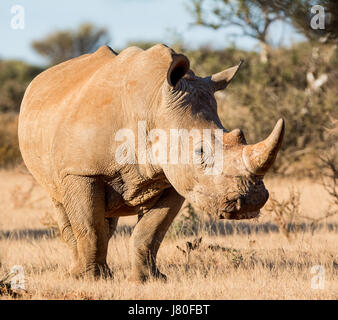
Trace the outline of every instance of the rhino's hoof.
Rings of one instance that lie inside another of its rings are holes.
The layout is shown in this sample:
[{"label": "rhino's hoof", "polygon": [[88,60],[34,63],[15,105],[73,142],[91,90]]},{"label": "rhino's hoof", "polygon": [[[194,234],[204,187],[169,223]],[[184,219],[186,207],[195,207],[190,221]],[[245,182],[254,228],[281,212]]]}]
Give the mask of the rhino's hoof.
[{"label": "rhino's hoof", "polygon": [[110,269],[107,264],[103,264],[105,265],[95,265],[94,276],[96,278],[109,279],[113,278],[113,274],[111,270]]},{"label": "rhino's hoof", "polygon": [[71,276],[75,278],[79,278],[83,277],[83,268],[78,265],[72,265],[69,271],[70,276]]},{"label": "rhino's hoof", "polygon": [[140,277],[140,276],[131,275],[128,279],[129,282],[137,284],[141,284],[146,282],[148,278],[149,277],[143,276]]},{"label": "rhino's hoof", "polygon": [[108,279],[113,278],[113,274],[107,264],[96,264],[92,265],[85,268],[77,266],[70,269],[70,275],[76,278],[86,278],[86,277],[97,280],[100,279]]},{"label": "rhino's hoof", "polygon": [[167,276],[159,271],[157,269],[157,271],[151,274],[152,275],[146,274],[135,274],[131,275],[128,279],[129,282],[138,283],[144,283],[151,279],[160,280],[165,282],[166,280],[167,282]]},{"label": "rhino's hoof", "polygon": [[156,271],[153,275],[154,278],[165,282],[167,281],[167,276],[159,271],[160,270],[156,270]]}]

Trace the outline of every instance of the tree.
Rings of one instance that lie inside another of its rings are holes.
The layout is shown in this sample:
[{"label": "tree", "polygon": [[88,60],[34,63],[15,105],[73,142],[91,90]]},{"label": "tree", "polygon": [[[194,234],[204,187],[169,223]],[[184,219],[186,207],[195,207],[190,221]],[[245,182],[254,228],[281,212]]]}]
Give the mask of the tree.
[{"label": "tree", "polygon": [[59,31],[52,34],[48,35],[42,40],[34,41],[32,44],[33,49],[49,60],[49,63],[53,65],[86,53],[90,53],[94,51],[102,45],[107,44],[110,40],[109,32],[105,29],[96,27],[88,23],[80,25],[78,29],[73,31],[69,30]]},{"label": "tree", "polygon": [[[320,0],[322,1],[314,0],[273,0],[270,5],[272,10],[274,10],[279,13],[282,12],[291,24],[311,42],[318,41],[328,43],[333,43],[337,44],[338,40],[338,8],[336,0]],[[325,19],[323,28],[313,28],[312,23],[310,23],[317,19],[318,15],[323,13]]]},{"label": "tree", "polygon": [[[271,1],[267,0],[190,0],[191,4],[190,9],[195,19],[195,24],[215,29],[223,28],[227,28],[231,26],[236,26],[242,31],[242,35],[248,36],[256,40],[258,40],[261,47],[260,60],[265,64],[268,60],[269,46],[268,31],[271,24],[278,20],[285,19],[284,10],[278,10],[279,7],[271,6]],[[239,34],[235,34],[237,37]]]},{"label": "tree", "polygon": [[[283,12],[291,24],[301,33],[305,36],[312,46],[312,57],[306,73],[307,87],[306,92],[310,95],[319,90],[327,82],[329,77],[325,68],[330,60],[334,55],[337,50],[338,38],[338,8],[336,0],[323,0],[319,2],[316,0],[275,0],[271,2],[271,7],[278,12]],[[322,20],[321,24],[318,22]]]}]

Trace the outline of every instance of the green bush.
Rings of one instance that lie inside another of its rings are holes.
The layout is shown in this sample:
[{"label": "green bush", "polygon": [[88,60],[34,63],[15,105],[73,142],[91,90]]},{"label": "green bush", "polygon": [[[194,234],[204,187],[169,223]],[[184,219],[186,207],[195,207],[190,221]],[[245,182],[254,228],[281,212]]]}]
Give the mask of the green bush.
[{"label": "green bush", "polygon": [[18,140],[17,130],[18,124],[18,115],[13,113],[9,113],[7,114],[0,114],[0,167],[12,167],[16,165],[22,161],[21,154],[19,149]]},{"label": "green bush", "polygon": [[20,61],[0,61],[0,112],[19,112],[21,102],[26,88],[31,80],[39,73],[44,69],[38,67],[32,66]]},{"label": "green bush", "polygon": [[23,96],[27,86],[34,77],[44,69],[32,66],[23,62],[11,60],[7,61],[0,61],[0,167],[9,167],[14,166],[22,161],[18,143],[17,129],[18,121],[18,114]]}]

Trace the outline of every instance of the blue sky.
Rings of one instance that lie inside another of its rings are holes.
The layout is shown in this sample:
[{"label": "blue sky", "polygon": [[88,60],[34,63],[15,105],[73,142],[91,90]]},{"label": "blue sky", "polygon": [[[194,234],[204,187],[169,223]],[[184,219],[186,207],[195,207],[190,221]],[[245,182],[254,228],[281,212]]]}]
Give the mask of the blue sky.
[{"label": "blue sky", "polygon": [[[217,48],[222,48],[231,45],[232,41],[227,33],[234,30],[211,30],[201,27],[191,27],[192,18],[186,7],[188,0],[64,0],[48,1],[44,0],[0,0],[0,58],[6,58],[18,59],[37,64],[43,64],[44,60],[31,49],[30,43],[34,40],[39,39],[56,30],[74,28],[84,22],[91,22],[98,26],[105,27],[109,30],[112,38],[110,46],[118,50],[124,48],[129,41],[142,40],[149,40],[169,44],[178,37],[191,47],[207,44]],[[301,39],[292,29],[284,24],[278,23],[271,28],[272,41],[281,42],[287,45]],[[16,30],[11,29],[11,20],[13,16],[10,11],[12,6],[17,4],[23,6],[25,10],[25,28]],[[240,37],[234,42],[237,47],[245,49],[253,49],[258,46],[251,38]]]}]

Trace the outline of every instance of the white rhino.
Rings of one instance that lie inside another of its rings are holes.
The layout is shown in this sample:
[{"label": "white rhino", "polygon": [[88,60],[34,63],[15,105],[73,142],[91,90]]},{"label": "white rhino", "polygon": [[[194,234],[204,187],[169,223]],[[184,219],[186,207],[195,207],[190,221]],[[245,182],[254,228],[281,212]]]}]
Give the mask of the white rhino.
[{"label": "white rhino", "polygon": [[[93,276],[110,275],[106,260],[108,241],[116,226],[118,217],[139,214],[139,219],[131,237],[132,255],[132,271],[131,280],[143,281],[152,276],[166,279],[156,266],[156,255],[166,232],[186,199],[195,206],[210,214],[227,219],[243,219],[256,217],[268,198],[268,193],[263,184],[263,176],[272,164],[280,147],[284,132],[284,122],[280,118],[268,139],[253,145],[247,145],[242,131],[238,128],[230,132],[224,128],[218,116],[214,92],[225,88],[239,69],[239,65],[205,78],[197,77],[189,67],[189,60],[184,55],[176,53],[165,45],[156,45],[146,51],[133,46],[117,54],[105,45],[92,54],[86,54],[52,67],[38,75],[27,88],[21,107],[19,122],[19,144],[25,164],[37,181],[46,189],[54,204],[58,223],[63,238],[72,250],[72,260],[71,273],[76,276],[88,274]],[[221,136],[211,133],[216,144],[207,149],[201,148],[202,139],[197,148],[190,135],[188,142],[192,144],[192,154],[201,158],[201,162],[175,163],[150,161],[146,154],[156,143],[156,139],[152,140],[141,136],[158,127],[169,135],[171,129],[208,129],[221,132]],[[133,161],[122,163],[116,160],[116,152],[122,142],[115,136],[122,128],[135,133],[136,143],[130,148]],[[216,145],[222,148],[222,170],[217,174],[206,174],[205,169],[214,165]],[[135,152],[141,141],[146,141],[146,152]],[[138,131],[140,121],[145,126],[142,134]]]}]

